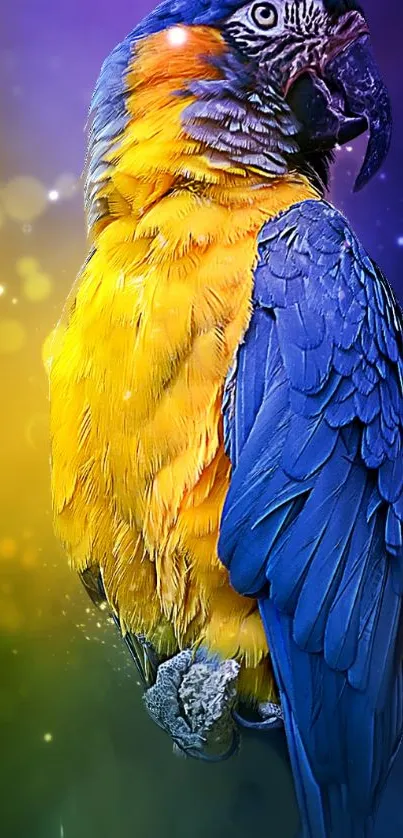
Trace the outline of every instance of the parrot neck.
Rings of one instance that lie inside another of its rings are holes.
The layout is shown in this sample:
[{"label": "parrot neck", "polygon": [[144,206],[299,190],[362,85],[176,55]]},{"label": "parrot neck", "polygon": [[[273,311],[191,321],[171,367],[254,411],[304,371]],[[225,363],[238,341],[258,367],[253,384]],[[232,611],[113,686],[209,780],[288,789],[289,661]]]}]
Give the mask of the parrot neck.
[{"label": "parrot neck", "polygon": [[[280,95],[268,85],[266,97],[248,90],[248,71],[230,49],[219,32],[209,27],[177,27],[155,34],[138,43],[125,77],[125,128],[110,140],[109,151],[105,155],[105,135],[110,136],[112,130],[100,129],[98,149],[96,129],[92,131],[89,151],[90,163],[87,180],[87,205],[89,225],[95,237],[110,222],[119,217],[130,217],[140,221],[155,204],[178,190],[187,190],[229,207],[233,200],[249,205],[264,203],[266,216],[262,222],[299,199],[301,189],[313,197],[319,194],[307,178],[293,169],[286,159],[297,152],[295,137],[297,131],[293,115]],[[179,33],[184,39],[182,44],[175,43]]]}]

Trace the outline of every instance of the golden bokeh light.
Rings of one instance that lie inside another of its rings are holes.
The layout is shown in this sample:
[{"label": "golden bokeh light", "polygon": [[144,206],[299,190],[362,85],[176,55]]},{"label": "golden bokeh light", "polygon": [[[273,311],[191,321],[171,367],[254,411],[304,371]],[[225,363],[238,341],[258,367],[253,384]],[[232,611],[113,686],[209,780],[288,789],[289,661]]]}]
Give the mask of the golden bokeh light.
[{"label": "golden bokeh light", "polygon": [[28,276],[38,271],[40,267],[38,260],[33,257],[25,256],[18,259],[16,263],[16,270],[18,274],[22,277]]},{"label": "golden bokeh light", "polygon": [[23,347],[26,341],[26,330],[20,321],[12,318],[5,318],[0,320],[0,354],[11,354],[20,351]]},{"label": "golden bokeh light", "polygon": [[16,556],[18,549],[17,543],[14,538],[9,536],[5,536],[0,538],[0,559],[5,560],[12,560]]},{"label": "golden bokeh light", "polygon": [[1,196],[5,212],[12,220],[20,222],[31,222],[40,216],[44,211],[48,204],[47,191],[41,182],[36,178],[29,176],[18,176],[9,181],[2,190]]},{"label": "golden bokeh light", "polygon": [[48,298],[52,292],[52,280],[48,274],[41,272],[29,273],[24,277],[22,289],[25,297],[32,302],[40,302]]},{"label": "golden bokeh light", "polygon": [[37,566],[38,562],[38,557],[39,553],[37,548],[33,546],[29,546],[22,552],[21,559],[21,564],[24,568],[29,569]]}]

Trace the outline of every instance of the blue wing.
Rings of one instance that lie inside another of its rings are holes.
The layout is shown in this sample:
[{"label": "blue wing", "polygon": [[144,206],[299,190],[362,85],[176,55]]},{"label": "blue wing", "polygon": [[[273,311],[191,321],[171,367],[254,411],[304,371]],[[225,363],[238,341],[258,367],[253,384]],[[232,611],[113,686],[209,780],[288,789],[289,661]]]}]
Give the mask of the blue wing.
[{"label": "blue wing", "polygon": [[311,838],[363,838],[370,835],[379,796],[395,756],[403,731],[402,637],[401,602],[403,587],[402,521],[403,517],[403,328],[401,312],[383,275],[363,251],[342,215],[325,202],[309,201],[295,206],[265,226],[260,235],[251,324],[227,385],[224,417],[227,448],[233,464],[233,474],[222,518],[219,552],[237,591],[258,597],[285,714],[286,730],[305,836]]}]

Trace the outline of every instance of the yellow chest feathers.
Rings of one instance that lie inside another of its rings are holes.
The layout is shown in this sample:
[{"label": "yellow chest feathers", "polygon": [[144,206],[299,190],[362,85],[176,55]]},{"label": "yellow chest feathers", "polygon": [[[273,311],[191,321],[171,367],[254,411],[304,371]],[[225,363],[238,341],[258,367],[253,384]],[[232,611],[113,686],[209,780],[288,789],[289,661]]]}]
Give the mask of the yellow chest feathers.
[{"label": "yellow chest feathers", "polygon": [[[79,278],[65,317],[48,341],[52,435],[52,485],[56,527],[76,567],[101,566],[108,594],[126,624],[155,638],[161,631],[165,648],[198,639],[218,647],[217,637],[242,599],[231,591],[216,555],[219,520],[231,471],[222,446],[221,401],[224,381],[248,324],[258,232],[266,220],[297,201],[313,196],[313,190],[301,177],[292,176],[275,181],[223,162],[216,168],[202,145],[187,139],[181,131],[181,100],[171,93],[192,75],[206,78],[217,73],[200,55],[222,51],[222,42],[210,30],[194,29],[186,61],[181,52],[164,58],[162,35],[154,36],[141,48],[128,78],[130,120],[118,146],[109,153],[109,168],[99,191],[108,211],[95,230],[95,250]],[[256,635],[248,642],[244,625],[226,631],[227,643],[224,653],[236,653],[256,662],[266,653],[265,640],[256,616],[254,622]],[[242,601],[241,613],[251,615],[254,603]]]}]

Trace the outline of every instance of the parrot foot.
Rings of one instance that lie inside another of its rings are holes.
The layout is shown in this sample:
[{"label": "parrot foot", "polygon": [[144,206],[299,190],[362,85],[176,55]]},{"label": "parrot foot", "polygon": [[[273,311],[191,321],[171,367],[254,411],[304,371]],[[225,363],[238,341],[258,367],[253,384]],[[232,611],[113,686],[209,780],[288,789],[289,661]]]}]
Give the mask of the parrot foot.
[{"label": "parrot foot", "polygon": [[173,738],[175,752],[210,762],[215,762],[227,759],[237,751],[239,743],[239,734],[232,718],[232,712],[236,697],[236,684],[240,665],[234,660],[219,661],[208,657],[202,652],[195,653],[190,650],[184,650],[158,667],[155,684],[145,692],[144,701],[150,717]]},{"label": "parrot foot", "polygon": [[284,717],[281,705],[271,702],[264,702],[259,705],[258,710],[259,715],[261,718],[257,720],[251,720],[242,715],[239,710],[235,710],[233,714],[235,719],[238,723],[242,727],[254,730],[265,731],[283,727],[284,723]]}]

